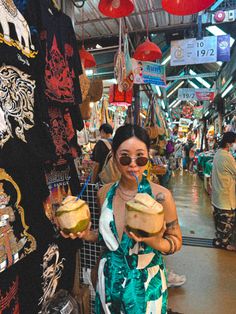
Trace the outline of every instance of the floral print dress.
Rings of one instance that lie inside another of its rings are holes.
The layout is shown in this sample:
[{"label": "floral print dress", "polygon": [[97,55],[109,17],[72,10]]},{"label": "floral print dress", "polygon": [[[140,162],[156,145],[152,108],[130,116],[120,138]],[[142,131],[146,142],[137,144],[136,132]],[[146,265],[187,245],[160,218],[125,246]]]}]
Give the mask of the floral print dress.
[{"label": "floral print dress", "polygon": [[[111,188],[108,193],[102,208],[102,211],[99,223],[99,236],[106,248],[102,255],[99,266],[95,311],[96,314],[104,313],[109,314],[123,313],[136,314],[167,314],[167,295],[166,272],[162,257],[160,252],[148,246],[144,243],[138,243],[128,237],[127,233],[123,233],[121,240],[119,239],[115,223],[112,205],[114,196],[119,183],[118,181]],[[150,183],[143,177],[140,187],[140,192],[152,195]]]}]

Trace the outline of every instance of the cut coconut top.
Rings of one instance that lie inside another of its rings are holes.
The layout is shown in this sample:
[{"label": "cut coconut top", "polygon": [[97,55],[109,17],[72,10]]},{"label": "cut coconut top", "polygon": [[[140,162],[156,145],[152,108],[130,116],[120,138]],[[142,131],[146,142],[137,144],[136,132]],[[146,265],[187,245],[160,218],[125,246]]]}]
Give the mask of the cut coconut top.
[{"label": "cut coconut top", "polygon": [[134,210],[141,212],[145,212],[151,214],[159,214],[163,212],[163,206],[152,198],[149,194],[145,193],[137,193],[134,199],[126,203],[126,206],[127,210]]},{"label": "cut coconut top", "polygon": [[76,209],[78,209],[83,206],[86,202],[84,200],[78,199],[77,201],[77,197],[71,196],[67,196],[63,202],[62,201],[62,206],[60,206],[57,210],[57,212],[66,211],[72,211]]}]

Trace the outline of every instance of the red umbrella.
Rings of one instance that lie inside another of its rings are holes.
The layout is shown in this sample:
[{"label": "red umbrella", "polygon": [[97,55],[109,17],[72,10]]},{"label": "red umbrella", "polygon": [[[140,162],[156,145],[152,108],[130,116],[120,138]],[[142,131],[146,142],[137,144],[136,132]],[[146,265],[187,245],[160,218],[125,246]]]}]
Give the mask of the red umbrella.
[{"label": "red umbrella", "polygon": [[171,14],[176,15],[189,15],[194,14],[203,10],[204,10],[209,7],[215,3],[215,0],[162,0],[162,6],[164,10]]},{"label": "red umbrella", "polygon": [[114,18],[118,18],[130,15],[134,10],[134,5],[133,0],[100,0],[98,7],[98,8],[103,15]]},{"label": "red umbrella", "polygon": [[144,43],[140,44],[136,49],[133,56],[136,60],[148,61],[152,61],[163,58],[162,57],[162,52],[160,48],[154,43],[147,39]]},{"label": "red umbrella", "polygon": [[84,68],[89,68],[94,67],[96,66],[96,62],[94,56],[92,54],[85,50],[84,46],[82,46],[82,47],[79,51],[81,62],[83,64]]}]

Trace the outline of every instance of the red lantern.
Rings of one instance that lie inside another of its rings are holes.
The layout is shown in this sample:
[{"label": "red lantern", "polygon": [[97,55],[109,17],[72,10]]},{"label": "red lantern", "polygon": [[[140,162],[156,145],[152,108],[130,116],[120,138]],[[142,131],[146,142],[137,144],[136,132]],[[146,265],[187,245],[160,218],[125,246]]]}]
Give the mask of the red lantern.
[{"label": "red lantern", "polygon": [[96,66],[96,62],[95,59],[92,54],[85,50],[84,46],[82,46],[82,47],[79,51],[81,62],[83,64],[84,68],[89,68],[94,67]]},{"label": "red lantern", "polygon": [[215,0],[162,0],[162,8],[170,14],[177,15],[189,15],[194,14],[203,10],[204,10],[209,7],[215,3]]},{"label": "red lantern", "polygon": [[116,18],[124,17],[129,15],[134,11],[134,7],[133,0],[100,0],[98,7],[98,8],[102,14],[109,17]]},{"label": "red lantern", "polygon": [[109,93],[109,101],[110,105],[117,106],[130,106],[132,103],[133,90],[131,89],[127,91],[120,92],[118,88],[118,85],[114,84],[110,86]]},{"label": "red lantern", "polygon": [[133,56],[136,60],[148,61],[152,61],[163,58],[162,57],[162,52],[160,48],[154,43],[147,39],[144,43],[140,44],[136,49]]}]

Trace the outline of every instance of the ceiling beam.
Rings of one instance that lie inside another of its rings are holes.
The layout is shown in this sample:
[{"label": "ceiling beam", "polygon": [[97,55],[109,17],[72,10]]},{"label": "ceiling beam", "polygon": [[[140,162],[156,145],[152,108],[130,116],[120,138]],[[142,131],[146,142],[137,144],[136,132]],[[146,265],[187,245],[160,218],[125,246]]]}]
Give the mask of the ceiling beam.
[{"label": "ceiling beam", "polygon": [[180,75],[174,76],[170,76],[166,77],[167,82],[168,81],[181,80],[196,79],[196,77],[206,78],[207,77],[217,77],[218,73],[216,72],[211,72],[209,73],[198,73],[195,75],[188,75],[178,76]]}]

